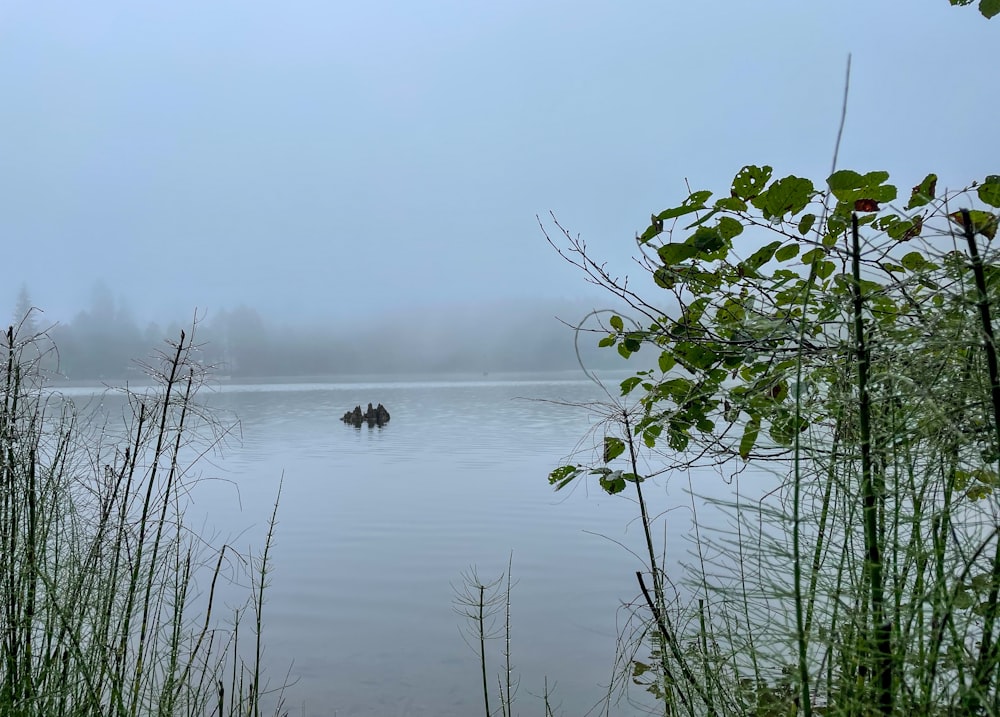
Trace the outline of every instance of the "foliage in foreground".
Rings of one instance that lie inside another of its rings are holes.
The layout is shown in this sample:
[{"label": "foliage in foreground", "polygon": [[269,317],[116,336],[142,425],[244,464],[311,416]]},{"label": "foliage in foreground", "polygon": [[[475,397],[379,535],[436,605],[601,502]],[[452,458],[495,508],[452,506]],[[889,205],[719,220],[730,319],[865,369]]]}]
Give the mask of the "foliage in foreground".
[{"label": "foliage in foreground", "polygon": [[[1000,270],[996,249],[1000,178],[994,175],[959,192],[938,192],[935,175],[928,175],[901,199],[887,172],[836,171],[821,188],[798,176],[775,178],[770,167],[747,167],[736,175],[727,194],[714,201],[710,191],[693,191],[682,203],[658,213],[637,240],[640,260],[653,282],[649,299],[589,255],[583,242],[564,231],[556,250],[594,281],[628,303],[633,315],[597,316],[602,344],[625,356],[653,352],[656,369],[640,371],[622,383],[603,442],[592,461],[561,466],[549,476],[557,490],[591,474],[608,493],[633,492],[640,508],[652,591],[638,574],[647,616],[641,624],[652,656],[623,655],[622,677],[642,685],[654,697],[655,710],[666,715],[909,714],[1000,714],[998,626],[1000,582],[1000,379],[993,337]],[[683,585],[672,586],[664,569],[667,557],[655,551],[656,482],[693,470],[717,472],[734,482],[733,500],[711,504],[729,527],[714,532],[695,524],[694,565],[687,568]],[[745,487],[772,475],[761,495],[747,496]]]},{"label": "foliage in foreground", "polygon": [[[21,716],[260,715],[265,688],[260,669],[261,612],[271,530],[261,556],[240,556],[231,547],[211,548],[184,525],[184,509],[194,482],[191,461],[216,445],[226,432],[202,411],[195,398],[201,372],[184,333],[157,365],[147,367],[156,384],[148,392],[125,391],[123,421],[111,416],[89,424],[69,400],[47,391],[39,368],[41,336],[22,336],[11,327],[2,338],[3,362],[0,366],[0,714]],[[228,568],[250,573],[250,595],[227,627],[218,625],[219,597],[232,577]],[[252,644],[237,641],[241,626]]]},{"label": "foliage in foreground", "polygon": [[[985,18],[990,19],[1000,14],[1000,0],[978,0],[978,8],[980,12]],[[952,6],[966,6],[972,4],[976,0],[948,0]]]}]

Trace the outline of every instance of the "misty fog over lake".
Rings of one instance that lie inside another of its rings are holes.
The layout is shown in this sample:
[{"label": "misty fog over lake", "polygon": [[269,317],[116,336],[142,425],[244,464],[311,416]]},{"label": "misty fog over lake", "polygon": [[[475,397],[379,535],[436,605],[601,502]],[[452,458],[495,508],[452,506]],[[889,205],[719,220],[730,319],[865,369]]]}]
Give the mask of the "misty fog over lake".
[{"label": "misty fog over lake", "polygon": [[[997,170],[996,89],[965,70],[996,66],[996,24],[972,23],[945,0],[924,3],[747,3],[455,2],[287,0],[280,3],[0,0],[0,327],[31,343],[48,395],[72,397],[102,427],[129,413],[113,387],[148,385],[154,360],[185,332],[194,364],[208,375],[199,400],[233,420],[225,449],[205,455],[191,498],[193,529],[250,551],[266,540],[266,520],[282,485],[264,613],[265,662],[273,685],[289,679],[284,706],[292,716],[460,716],[480,712],[479,666],[453,607],[455,587],[472,565],[488,581],[512,566],[513,663],[520,680],[515,714],[544,714],[539,695],[552,686],[557,715],[587,715],[614,677],[627,607],[643,609],[634,583],[642,537],[631,497],[606,495],[593,480],[557,494],[546,478],[560,464],[598,457],[605,436],[599,413],[578,406],[619,396],[622,378],[658,364],[654,346],[627,359],[597,343],[608,334],[607,309],[628,315],[636,295],[670,318],[679,300],[652,277],[656,254],[636,241],[655,215],[702,187],[725,197],[740,166],[767,165],[778,176],[827,177],[840,124],[848,52],[853,63],[839,164],[863,171],[889,169],[903,191],[933,170],[942,191]],[[722,498],[731,494],[719,474],[655,476],[654,484],[670,560],[685,560],[692,490]],[[383,428],[345,426],[344,411],[382,402],[393,418]],[[760,235],[737,236],[734,254],[751,255]],[[644,707],[612,700],[608,715],[643,714]],[[614,278],[622,289],[612,296],[587,271]],[[577,238],[595,262],[589,266],[565,246]],[[604,377],[608,393],[587,378],[585,370]]]}]

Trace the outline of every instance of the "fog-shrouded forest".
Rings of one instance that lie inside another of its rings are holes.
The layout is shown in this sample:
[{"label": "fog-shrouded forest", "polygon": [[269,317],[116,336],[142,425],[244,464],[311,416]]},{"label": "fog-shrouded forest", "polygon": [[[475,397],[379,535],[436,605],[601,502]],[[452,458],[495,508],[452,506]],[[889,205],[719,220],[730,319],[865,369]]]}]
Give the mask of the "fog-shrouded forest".
[{"label": "fog-shrouded forest", "polygon": [[[572,327],[594,309],[579,301],[509,301],[478,305],[405,308],[373,317],[323,322],[273,318],[260,308],[244,305],[214,311],[193,309],[191,315],[166,321],[143,321],[134,316],[125,297],[117,297],[103,281],[93,286],[89,303],[69,319],[53,319],[33,299],[29,287],[21,286],[10,320],[21,339],[39,335],[38,347],[45,353],[42,365],[50,375],[72,380],[141,378],[144,359],[179,337],[181,330],[194,331],[202,362],[220,377],[288,377],[399,373],[542,371],[574,369],[579,365]],[[579,341],[580,358],[588,368],[615,368],[620,358],[612,351],[596,349],[591,335]]]}]

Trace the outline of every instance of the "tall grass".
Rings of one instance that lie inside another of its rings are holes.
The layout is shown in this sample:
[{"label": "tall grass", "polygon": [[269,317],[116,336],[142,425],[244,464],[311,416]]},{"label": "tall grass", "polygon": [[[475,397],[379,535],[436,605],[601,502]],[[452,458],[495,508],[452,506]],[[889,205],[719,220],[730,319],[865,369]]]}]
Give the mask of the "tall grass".
[{"label": "tall grass", "polygon": [[[646,630],[652,660],[634,660],[632,677],[653,695],[644,707],[663,715],[999,715],[997,624],[1000,577],[1000,470],[1000,379],[994,346],[991,297],[995,255],[980,257],[971,229],[965,229],[966,259],[952,253],[940,260],[951,283],[944,287],[938,273],[935,317],[902,317],[897,325],[875,322],[858,261],[865,249],[853,227],[851,300],[841,317],[842,357],[826,391],[811,391],[801,382],[794,386],[796,410],[815,418],[796,440],[793,455],[757,462],[757,476],[769,473],[777,478],[774,489],[748,501],[741,489],[754,462],[718,463],[738,487],[731,501],[706,500],[723,522],[699,526],[680,588],[671,595],[650,594],[639,576],[646,610],[636,613]],[[635,482],[643,529],[649,532],[648,484]],[[628,428],[629,410],[622,410],[618,431],[631,453],[642,447]],[[648,572],[661,573],[667,556],[649,554]],[[676,469],[684,460],[671,456]]]},{"label": "tall grass", "polygon": [[[644,371],[622,383],[622,397],[641,382],[646,394],[631,402],[608,391],[601,441],[588,461],[555,469],[549,479],[559,489],[579,476],[597,475],[603,489],[635,500],[643,550],[630,634],[619,652],[616,675],[621,692],[637,711],[673,715],[1000,715],[1000,366],[994,341],[1000,257],[978,231],[968,212],[950,212],[945,198],[933,211],[951,227],[927,232],[920,253],[868,228],[847,225],[845,246],[823,248],[843,272],[828,281],[818,280],[814,262],[791,309],[761,289],[753,316],[798,316],[752,346],[765,369],[724,387],[719,394],[701,395],[695,379],[682,397],[661,389],[688,375],[675,369]],[[650,344],[658,351],[681,339],[696,343],[702,334],[684,332],[609,276],[567,235],[576,265],[655,321],[650,331],[630,333],[619,316],[603,332]],[[699,496],[700,486],[689,479],[694,519],[690,527],[688,547],[668,553],[653,537],[675,519],[658,487],[694,474],[704,481],[712,471],[734,487],[728,499]],[[689,430],[681,447],[649,439],[636,426],[662,425],[692,404],[708,405],[708,429]],[[701,305],[705,346],[724,352],[728,335],[708,318],[734,298],[722,292]],[[779,408],[766,418],[740,419],[739,399],[755,394]],[[885,263],[904,250],[912,271],[886,279]]]},{"label": "tall grass", "polygon": [[[124,390],[124,416],[87,421],[71,401],[47,389],[38,347],[45,345],[41,336],[19,336],[12,326],[3,335],[0,389],[0,714],[21,716],[260,715],[265,688],[260,671],[261,612],[274,519],[261,557],[242,556],[230,546],[210,547],[185,524],[185,510],[197,479],[193,467],[198,457],[218,445],[227,432],[196,400],[204,372],[194,357],[195,346],[185,333],[146,368],[154,386],[141,390]],[[219,595],[233,565],[251,565],[253,570],[247,602],[236,607],[220,604]],[[249,630],[255,645],[244,650],[242,639]],[[243,624],[248,610],[253,619],[248,627]]]}]

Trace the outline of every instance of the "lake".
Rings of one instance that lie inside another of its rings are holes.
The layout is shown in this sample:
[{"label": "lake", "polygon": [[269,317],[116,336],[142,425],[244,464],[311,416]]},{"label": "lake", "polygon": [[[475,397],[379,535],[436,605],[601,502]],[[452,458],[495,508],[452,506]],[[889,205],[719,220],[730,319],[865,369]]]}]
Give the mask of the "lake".
[{"label": "lake", "polygon": [[[608,398],[580,372],[571,374],[461,377],[453,379],[361,379],[336,383],[214,383],[202,390],[201,399],[213,408],[238,417],[243,438],[200,465],[200,475],[213,479],[195,485],[189,517],[205,537],[259,553],[276,494],[282,486],[264,615],[265,660],[272,685],[288,678],[296,683],[284,693],[289,715],[388,716],[465,716],[483,711],[478,657],[461,635],[468,623],[454,611],[455,594],[471,565],[486,582],[503,573],[512,555],[512,662],[519,681],[515,712],[543,715],[541,698],[547,677],[556,714],[583,715],[601,700],[613,675],[619,630],[639,593],[634,576],[644,544],[636,503],[624,495],[609,497],[591,480],[556,494],[547,482],[548,472],[565,461],[590,461],[605,432],[595,416],[583,408],[566,405]],[[668,520],[671,551],[685,552],[681,537],[691,530],[686,478],[683,483],[660,482],[650,494],[658,509],[681,506]],[[340,421],[347,409],[383,402],[392,418],[384,428],[354,427]],[[501,639],[487,644],[492,687],[501,671]],[[640,714],[623,701],[610,714]],[[624,374],[607,375],[613,393]]]}]

